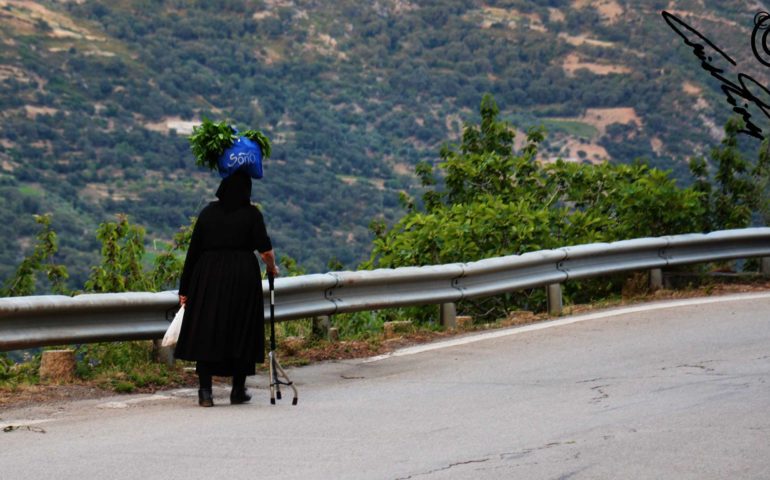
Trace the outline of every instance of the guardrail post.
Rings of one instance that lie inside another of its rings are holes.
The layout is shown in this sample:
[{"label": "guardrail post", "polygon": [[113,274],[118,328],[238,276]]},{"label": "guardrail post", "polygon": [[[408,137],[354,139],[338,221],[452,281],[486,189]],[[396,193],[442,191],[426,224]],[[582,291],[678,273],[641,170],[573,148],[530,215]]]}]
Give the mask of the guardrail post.
[{"label": "guardrail post", "polygon": [[562,299],[561,284],[549,284],[547,287],[547,292],[548,314],[554,316],[558,316],[562,314]]},{"label": "guardrail post", "polygon": [[331,342],[335,342],[339,341],[339,332],[338,328],[334,327],[330,327],[329,330],[329,335],[328,340]]},{"label": "guardrail post", "polygon": [[328,339],[329,335],[329,329],[331,325],[331,321],[329,316],[323,315],[321,316],[313,317],[312,326],[312,335],[317,338]]},{"label": "guardrail post", "polygon": [[174,352],[174,347],[162,347],[162,339],[153,339],[153,356],[156,361],[170,367],[174,365],[175,361]]},{"label": "guardrail post", "polygon": [[656,268],[658,269],[651,269],[649,272],[649,290],[654,291],[659,290],[663,288],[663,280],[662,269]]},{"label": "guardrail post", "polygon": [[762,276],[766,277],[770,277],[770,257],[761,257],[760,260],[760,272]]},{"label": "guardrail post", "polygon": [[440,305],[440,321],[441,325],[445,328],[456,328],[457,322],[456,307],[454,303],[445,303]]}]

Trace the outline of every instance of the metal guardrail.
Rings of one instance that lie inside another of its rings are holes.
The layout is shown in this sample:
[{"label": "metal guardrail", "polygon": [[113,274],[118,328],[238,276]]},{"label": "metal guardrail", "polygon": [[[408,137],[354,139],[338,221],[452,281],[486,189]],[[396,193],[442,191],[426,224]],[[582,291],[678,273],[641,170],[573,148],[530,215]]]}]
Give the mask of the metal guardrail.
[{"label": "metal guardrail", "polygon": [[[626,271],[657,269],[678,265],[756,257],[770,257],[770,227],[712,232],[708,234],[690,234],[582,245],[481,260],[476,262],[365,271],[345,271],[275,279],[277,321],[395,307],[445,303]],[[177,305],[176,292],[146,293],[127,293],[19,297],[0,299],[0,351],[4,351],[50,345],[161,338]],[[268,291],[266,281],[262,291]]]}]

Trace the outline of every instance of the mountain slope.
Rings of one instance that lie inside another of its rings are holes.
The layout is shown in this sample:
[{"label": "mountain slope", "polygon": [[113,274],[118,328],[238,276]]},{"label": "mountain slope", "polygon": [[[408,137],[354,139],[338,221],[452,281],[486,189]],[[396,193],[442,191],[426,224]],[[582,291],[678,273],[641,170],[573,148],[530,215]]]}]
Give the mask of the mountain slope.
[{"label": "mountain slope", "polygon": [[333,258],[352,268],[366,257],[371,238],[366,225],[378,214],[390,220],[399,214],[398,191],[414,189],[413,165],[420,160],[436,161],[441,143],[458,138],[463,122],[473,120],[483,92],[492,92],[505,115],[521,130],[543,124],[549,132],[541,157],[629,162],[639,155],[684,177],[684,160],[713,146],[730,111],[723,93],[660,16],[660,9],[669,9],[730,51],[753,76],[767,84],[765,68],[752,62],[748,39],[756,7],[743,1],[503,0],[492,1],[426,0],[325,1],[315,0],[249,0],[26,1],[0,0],[0,190],[0,232],[7,241],[0,248],[0,279],[8,275],[35,233],[29,213],[53,211],[64,259],[81,284],[98,248],[92,236],[96,225],[123,211],[148,229],[150,239],[166,239],[212,196],[217,176],[194,168],[185,137],[203,115],[266,131],[274,141],[274,156],[266,165],[266,179],[256,184],[254,199],[263,206],[279,254],[290,254],[310,271],[322,271]]}]

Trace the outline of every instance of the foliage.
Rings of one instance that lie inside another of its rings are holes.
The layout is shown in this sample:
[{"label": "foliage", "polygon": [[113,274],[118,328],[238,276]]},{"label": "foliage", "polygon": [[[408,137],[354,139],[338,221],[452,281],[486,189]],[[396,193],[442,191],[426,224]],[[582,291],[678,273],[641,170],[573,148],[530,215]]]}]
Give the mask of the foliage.
[{"label": "foliage", "polygon": [[175,236],[173,244],[155,258],[153,269],[149,271],[145,269],[143,261],[145,254],[144,237],[145,233],[144,228],[130,223],[127,216],[120,214],[117,222],[104,222],[97,230],[97,237],[102,243],[102,263],[91,268],[91,276],[84,286],[87,291],[98,292],[151,291],[173,287],[179,279],[183,265],[181,255],[189,245],[195,218],[191,219],[191,225],[181,227]]},{"label": "foliage", "polygon": [[193,133],[188,139],[190,143],[192,152],[195,158],[196,165],[206,167],[213,170],[217,169],[217,163],[219,158],[225,150],[231,147],[237,138],[235,130],[226,122],[214,123],[209,119],[204,117],[201,124],[193,128]]},{"label": "foliage", "polygon": [[39,380],[40,354],[34,355],[22,362],[14,362],[6,353],[0,352],[0,387],[9,387],[12,389],[24,384],[36,384]]},{"label": "foliage", "polygon": [[105,387],[113,389],[118,392],[125,393],[131,392],[138,388],[158,387],[177,382],[181,379],[181,372],[179,368],[170,367],[153,361],[153,343],[148,341],[133,341],[80,345],[76,351],[76,355],[78,359],[76,366],[76,374],[81,378],[95,381]]},{"label": "foliage", "polygon": [[299,264],[295,259],[287,255],[283,255],[280,259],[279,263],[283,270],[282,272],[281,272],[283,276],[296,276],[303,275],[307,273]]},{"label": "foliage", "polygon": [[757,201],[757,209],[760,215],[762,224],[766,225],[770,224],[770,139],[766,139],[762,144],[759,153],[757,163],[752,171],[757,187],[758,196]]},{"label": "foliage", "polygon": [[[376,238],[368,267],[393,267],[475,261],[486,258],[586,243],[690,232],[697,228],[699,219],[703,214],[700,192],[693,188],[679,188],[669,174],[639,162],[631,165],[556,163],[542,166],[536,159],[537,149],[545,137],[541,129],[530,129],[525,145],[519,153],[514,153],[514,130],[508,123],[499,120],[499,109],[490,94],[481,101],[479,125],[465,125],[461,144],[442,147],[439,168],[446,173],[438,180],[434,169],[424,164],[417,167],[424,189],[422,210],[408,200],[409,212],[389,229],[381,222],[372,225]],[[498,300],[495,306],[470,305],[479,314],[502,315],[516,303],[529,303],[535,298],[526,293]],[[542,308],[544,298],[538,298],[537,308]],[[575,289],[575,295],[592,294]]]},{"label": "foliage", "polygon": [[690,218],[693,212],[700,213],[699,193],[690,188],[679,188],[667,173],[644,165],[580,164],[561,161],[544,166],[535,161],[538,145],[545,138],[541,130],[529,131],[526,144],[520,154],[513,153],[514,129],[497,119],[498,111],[493,99],[487,95],[482,103],[480,126],[466,125],[461,145],[442,148],[440,168],[446,171],[443,189],[439,189],[432,169],[421,166],[419,171],[426,191],[423,196],[424,210],[414,208],[388,231],[382,224],[374,224],[375,241],[370,266],[389,267],[459,262],[596,241],[608,241],[639,236],[672,234],[692,231],[695,224]]},{"label": "foliage", "polygon": [[51,226],[51,214],[44,215],[34,215],[35,222],[41,226],[41,230],[36,236],[37,241],[31,254],[24,258],[18,267],[14,276],[0,292],[0,296],[20,296],[31,295],[35,292],[35,288],[38,272],[43,271],[51,285],[54,292],[63,294],[67,293],[65,282],[68,277],[66,266],[54,263],[54,257],[58,250],[58,238]]},{"label": "foliage", "polygon": [[91,276],[84,286],[87,291],[102,292],[149,291],[150,284],[144,274],[142,261],[145,251],[144,240],[145,230],[141,227],[130,224],[126,215],[118,215],[118,222],[106,222],[100,225],[97,231],[97,237],[102,243],[102,261],[100,265],[92,267]]},{"label": "foliage", "polygon": [[[719,84],[698,69],[691,51],[649,8],[626,8],[623,22],[605,22],[594,8],[565,2],[547,2],[563,11],[563,21],[550,14],[543,1],[494,2],[494,9],[469,1],[413,2],[415,8],[398,9],[392,2],[296,2],[283,6],[274,2],[151,2],[90,2],[43,2],[40,6],[82,34],[80,38],[58,35],[44,22],[28,21],[22,8],[5,9],[0,28],[11,41],[0,43],[1,62],[8,73],[0,82],[0,161],[4,179],[43,193],[34,199],[15,188],[11,212],[37,213],[50,210],[63,225],[64,217],[58,208],[71,210],[73,238],[59,253],[71,268],[71,287],[80,286],[90,273],[80,267],[97,258],[99,245],[81,234],[121,211],[159,238],[170,239],[176,227],[200,209],[199,199],[212,191],[209,172],[190,171],[190,144],[180,130],[162,131],[171,119],[226,118],[239,125],[259,125],[275,142],[269,182],[262,182],[257,196],[264,197],[268,223],[280,252],[289,254],[313,272],[325,270],[328,259],[336,256],[348,269],[368,257],[372,238],[365,225],[379,214],[390,224],[403,214],[393,191],[416,192],[413,177],[396,173],[393,168],[434,161],[437,145],[456,133],[457,114],[477,107],[481,92],[492,91],[506,116],[520,126],[562,124],[538,150],[555,157],[564,133],[585,137],[597,135],[614,162],[628,163],[637,156],[649,156],[651,165],[670,167],[681,180],[688,177],[682,162],[711,141],[701,115],[723,125],[729,111]],[[752,52],[737,45],[746,26],[745,12],[733,1],[708,4],[715,16],[726,19],[719,32],[697,15],[688,21],[740,61]],[[588,108],[633,107],[642,122],[609,125],[605,136],[562,119],[580,120]],[[600,74],[585,68],[571,73],[561,67],[568,55],[576,55],[582,63],[624,67],[625,73]],[[5,279],[19,260],[22,247],[10,241],[0,254],[0,269]],[[25,220],[0,221],[0,236],[11,239]],[[366,181],[343,184],[340,175],[386,183],[388,190],[379,190]],[[680,93],[684,81],[703,90],[698,96]],[[338,231],[353,233],[350,244],[334,235]],[[662,151],[653,151],[650,140],[660,139]],[[644,44],[646,55],[627,55]],[[582,34],[593,41],[574,45]],[[698,114],[691,105],[700,98]]]},{"label": "foliage", "polygon": [[269,138],[264,134],[260,131],[251,129],[243,132],[243,136],[256,143],[260,148],[264,158],[266,159],[269,158],[272,152],[271,145]]},{"label": "foliage", "polygon": [[189,246],[192,234],[197,218],[192,216],[190,225],[180,227],[178,232],[174,235],[173,244],[167,247],[166,250],[155,258],[153,270],[149,273],[150,281],[153,289],[157,290],[174,288],[179,280],[184,263],[182,255],[186,251]]},{"label": "foliage", "polygon": [[357,312],[353,313],[336,315],[332,317],[333,324],[338,330],[340,338],[345,339],[367,339],[379,335],[383,331],[384,317],[377,312],[373,311],[369,312]]},{"label": "foliage", "polygon": [[[213,170],[217,169],[218,160],[227,149],[231,147],[238,138],[238,132],[226,122],[215,123],[204,116],[201,124],[193,128],[193,132],[188,139],[197,165],[209,168]],[[243,136],[253,141],[259,145],[265,159],[271,155],[271,146],[268,137],[259,131],[251,129],[244,132]]]},{"label": "foliage", "polygon": [[738,132],[746,126],[740,117],[733,117],[725,124],[725,136],[718,147],[713,148],[710,153],[710,163],[703,158],[692,158],[689,164],[691,172],[696,179],[696,188],[701,192],[704,205],[704,214],[702,218],[702,227],[703,231],[739,228],[745,228],[751,224],[753,214],[758,211],[763,213],[767,223],[768,215],[768,185],[770,185],[770,158],[768,154],[769,142],[765,140],[760,149],[757,160],[753,166],[738,147]]},{"label": "foliage", "polygon": [[[698,230],[698,220],[704,213],[700,192],[695,188],[680,188],[667,172],[650,167],[641,161],[630,165],[614,165],[605,162],[597,165],[571,163],[558,161],[552,165],[545,167],[550,182],[555,183],[552,193],[558,195],[560,206],[571,206],[566,211],[568,218],[563,237],[567,244],[585,243],[593,237],[597,240],[606,241],[694,232]],[[586,225],[587,219],[591,219],[591,223]]]}]

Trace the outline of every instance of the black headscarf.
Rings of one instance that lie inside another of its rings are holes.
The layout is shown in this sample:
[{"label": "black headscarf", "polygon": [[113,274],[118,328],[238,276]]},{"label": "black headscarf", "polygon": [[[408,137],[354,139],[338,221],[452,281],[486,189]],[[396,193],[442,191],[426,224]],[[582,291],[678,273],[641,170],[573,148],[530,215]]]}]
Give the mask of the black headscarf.
[{"label": "black headscarf", "polygon": [[251,178],[244,170],[239,170],[221,181],[220,185],[216,193],[221,205],[228,211],[236,210],[241,207],[250,205],[252,182]]}]

